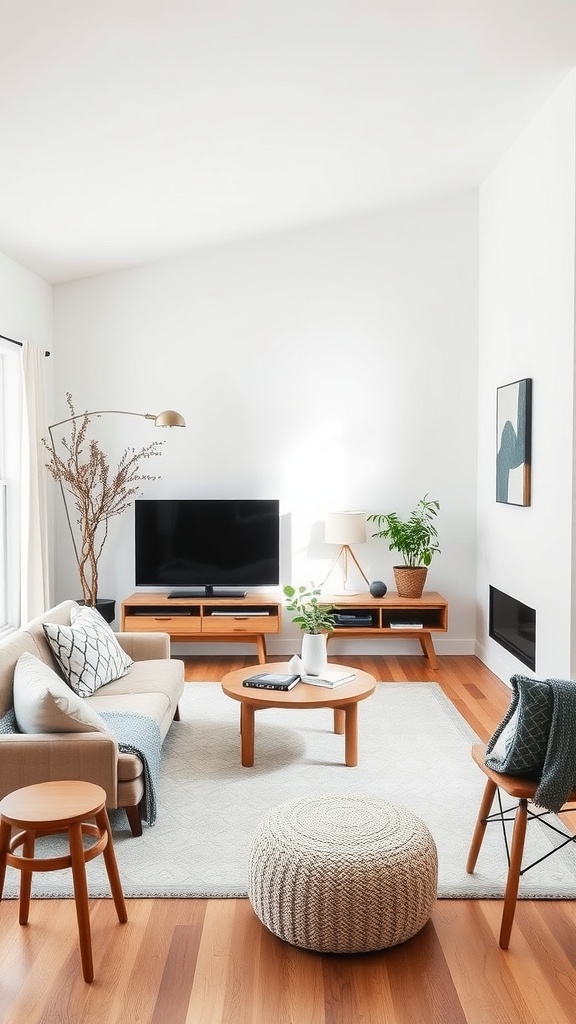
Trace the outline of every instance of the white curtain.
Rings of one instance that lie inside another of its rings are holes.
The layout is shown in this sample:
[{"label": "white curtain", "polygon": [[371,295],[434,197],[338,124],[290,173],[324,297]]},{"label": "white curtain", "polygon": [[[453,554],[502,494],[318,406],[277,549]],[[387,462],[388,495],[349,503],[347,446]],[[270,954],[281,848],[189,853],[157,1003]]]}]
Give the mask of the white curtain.
[{"label": "white curtain", "polygon": [[44,351],[24,341],[22,349],[23,387],[22,418],[21,490],[21,619],[23,623],[43,613],[50,605],[48,534],[46,454],[40,438],[48,436],[44,390]]}]

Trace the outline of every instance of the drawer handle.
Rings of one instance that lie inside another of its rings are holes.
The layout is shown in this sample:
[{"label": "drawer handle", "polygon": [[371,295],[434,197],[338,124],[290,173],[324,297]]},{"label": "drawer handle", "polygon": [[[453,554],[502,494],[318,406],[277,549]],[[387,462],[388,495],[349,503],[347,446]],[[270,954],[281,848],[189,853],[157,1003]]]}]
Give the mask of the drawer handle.
[{"label": "drawer handle", "polygon": [[154,616],[155,621],[169,621],[171,618],[171,616]]}]

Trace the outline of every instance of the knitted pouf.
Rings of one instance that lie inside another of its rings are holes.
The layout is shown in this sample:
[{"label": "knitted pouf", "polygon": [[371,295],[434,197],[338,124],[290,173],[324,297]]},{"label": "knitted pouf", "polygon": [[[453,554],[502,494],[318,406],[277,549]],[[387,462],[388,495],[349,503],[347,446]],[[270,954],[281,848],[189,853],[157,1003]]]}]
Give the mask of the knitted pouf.
[{"label": "knitted pouf", "polygon": [[426,824],[409,810],[369,795],[319,795],[293,799],[273,808],[258,827],[250,849],[248,895],[256,915],[273,934],[297,946],[321,952],[354,953],[383,949],[401,943],[416,934],[427,922],[437,893],[437,850]]}]

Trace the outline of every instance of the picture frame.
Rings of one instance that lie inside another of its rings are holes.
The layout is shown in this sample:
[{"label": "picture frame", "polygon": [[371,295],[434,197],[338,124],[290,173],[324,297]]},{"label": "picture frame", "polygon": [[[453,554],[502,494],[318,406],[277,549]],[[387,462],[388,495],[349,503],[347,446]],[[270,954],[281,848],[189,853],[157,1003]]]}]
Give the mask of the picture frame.
[{"label": "picture frame", "polygon": [[532,378],[524,378],[497,388],[496,409],[496,422],[497,441],[496,452],[496,502],[528,507],[531,503],[531,443],[532,421]]}]

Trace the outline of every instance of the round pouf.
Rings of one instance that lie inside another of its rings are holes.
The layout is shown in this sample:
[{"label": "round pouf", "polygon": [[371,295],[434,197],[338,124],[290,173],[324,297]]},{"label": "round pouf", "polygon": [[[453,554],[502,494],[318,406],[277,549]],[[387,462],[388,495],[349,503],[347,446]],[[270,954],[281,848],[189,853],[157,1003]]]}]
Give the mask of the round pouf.
[{"label": "round pouf", "polygon": [[424,822],[409,810],[370,795],[320,795],[289,800],[272,809],[257,829],[250,849],[248,895],[256,915],[273,934],[296,946],[322,952],[347,953],[366,952],[391,947],[414,936],[427,922],[437,893],[437,850],[431,834]]}]

